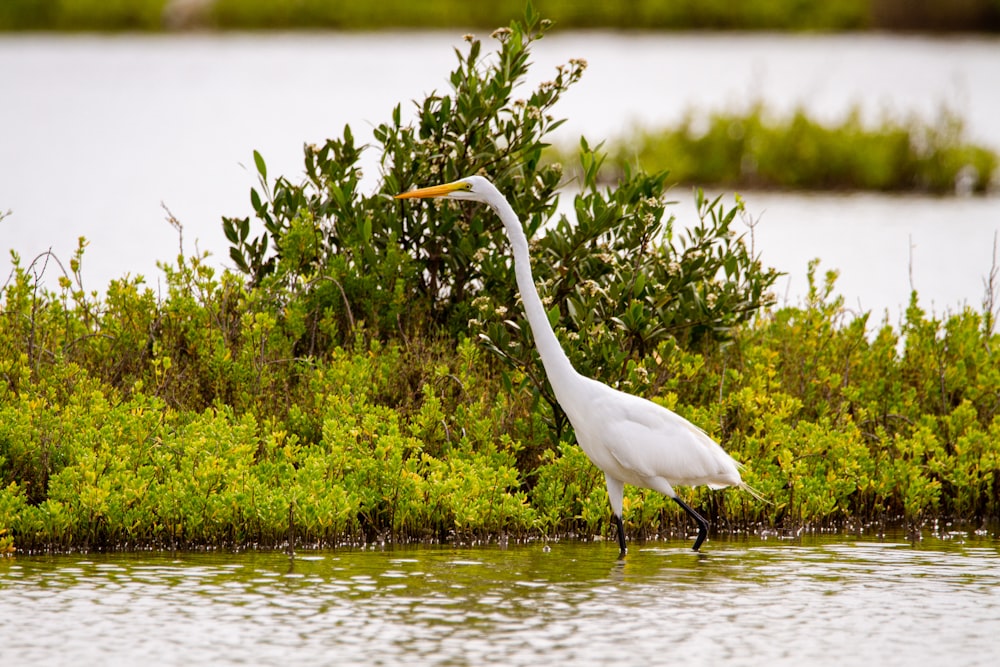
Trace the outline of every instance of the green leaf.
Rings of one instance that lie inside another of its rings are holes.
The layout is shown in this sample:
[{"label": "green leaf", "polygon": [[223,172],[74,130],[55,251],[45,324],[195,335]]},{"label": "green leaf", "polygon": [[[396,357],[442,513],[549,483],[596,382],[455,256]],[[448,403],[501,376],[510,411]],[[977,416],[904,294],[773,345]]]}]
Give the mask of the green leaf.
[{"label": "green leaf", "polygon": [[260,175],[261,179],[266,181],[267,177],[267,173],[266,166],[265,162],[261,154],[256,150],[254,150],[253,153],[254,160],[257,170]]},{"label": "green leaf", "polygon": [[245,273],[250,273],[250,270],[243,254],[235,247],[231,247],[229,253],[230,257],[239,269]]},{"label": "green leaf", "polygon": [[229,242],[233,244],[239,243],[233,219],[227,218],[223,218],[223,224],[224,234]]}]

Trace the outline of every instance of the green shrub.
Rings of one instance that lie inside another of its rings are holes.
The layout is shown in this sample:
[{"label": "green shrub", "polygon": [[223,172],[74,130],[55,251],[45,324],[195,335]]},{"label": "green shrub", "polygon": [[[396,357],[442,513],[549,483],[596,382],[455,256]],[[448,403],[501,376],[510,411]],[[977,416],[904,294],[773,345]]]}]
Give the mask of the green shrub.
[{"label": "green shrub", "polygon": [[972,192],[982,194],[994,186],[1000,158],[993,150],[967,142],[961,118],[946,110],[932,123],[914,119],[902,121],[887,117],[873,127],[866,127],[857,108],[838,123],[827,125],[817,122],[799,108],[788,118],[773,118],[759,102],[744,113],[714,112],[704,117],[690,111],[676,127],[640,130],[616,139],[612,149],[613,161],[601,178],[612,181],[635,162],[647,169],[668,169],[672,181],[703,186],[832,190],[918,191],[943,194]]},{"label": "green shrub", "polygon": [[[472,319],[490,348],[522,374],[529,387],[552,406],[557,436],[565,424],[531,348],[526,323],[518,310],[511,261],[501,223],[489,209],[436,202],[390,210],[383,196],[358,193],[360,153],[348,128],[342,139],[306,149],[306,182],[296,186],[282,177],[270,185],[264,158],[254,154],[262,189],[250,193],[261,231],[254,236],[249,218],[223,221],[233,260],[261,288],[281,295],[310,322],[339,310],[342,334],[329,342],[345,341],[362,316],[369,332],[382,338],[435,322],[453,337],[463,335]],[[673,217],[666,218],[664,174],[627,173],[617,188],[601,191],[595,181],[603,156],[583,144],[584,191],[575,199],[576,223],[562,218],[536,242],[536,278],[562,308],[552,316],[574,341],[572,357],[582,371],[609,382],[622,382],[625,370],[670,337],[691,345],[720,339],[759,308],[778,273],[763,269],[733,228],[740,207],[729,210],[696,194],[700,221],[673,245]],[[452,95],[432,94],[419,106],[417,123],[404,126],[398,106],[391,122],[377,127],[374,135],[382,150],[383,188],[393,194],[411,185],[448,181],[473,173],[488,173],[522,216],[529,237],[536,234],[555,209],[561,167],[540,163],[546,135],[561,124],[549,112],[564,91],[580,78],[586,63],[576,59],[521,100],[513,94],[527,73],[531,43],[545,35],[548,26],[529,10],[525,24],[494,32],[500,46],[495,60],[481,64],[481,43],[470,36],[468,50],[450,76]]]},{"label": "green shrub", "polygon": [[[83,239],[66,268],[49,252],[25,264],[14,254],[12,276],[0,288],[0,554],[17,549],[290,546],[418,539],[439,540],[565,534],[596,536],[608,529],[609,509],[601,474],[573,444],[546,386],[516,300],[507,245],[495,215],[481,207],[428,204],[412,209],[357,191],[357,149],[347,131],[342,139],[306,151],[310,178],[302,185],[268,177],[263,158],[256,159],[262,185],[252,196],[256,220],[227,220],[224,228],[243,273],[218,272],[197,256],[163,266],[166,292],[154,296],[141,279],[114,281],[103,295],[82,288]],[[545,113],[583,69],[580,61],[518,103],[510,94],[526,70],[529,47],[545,30],[534,16],[498,34],[499,54],[483,63],[475,39],[452,75],[453,94],[428,97],[413,125],[403,125],[400,110],[379,130],[385,193],[486,169],[525,215],[542,294],[551,299],[550,317],[579,369],[658,402],[701,425],[747,467],[743,475],[772,505],[737,492],[683,491],[720,528],[919,522],[944,518],[983,524],[1000,511],[1000,367],[990,306],[931,318],[914,297],[899,330],[848,315],[835,291],[835,271],[819,282],[812,264],[808,298],[799,307],[760,308],[775,277],[733,231],[746,210],[696,196],[700,220],[678,234],[663,202],[663,175],[627,172],[616,190],[595,184],[602,155],[582,144],[583,185],[574,202],[578,225],[562,218],[542,227],[554,204],[560,170],[539,160],[546,132],[559,123]],[[623,516],[632,535],[653,536],[687,530],[688,520],[659,494],[629,488]]]},{"label": "green shrub", "polygon": [[470,38],[468,51],[449,78],[453,91],[450,95],[432,93],[419,107],[417,125],[403,124],[401,107],[396,106],[390,122],[377,126],[374,136],[382,151],[383,192],[364,196],[358,190],[360,153],[348,127],[342,138],[306,148],[306,182],[295,185],[281,177],[269,185],[264,158],[255,154],[262,189],[250,192],[260,231],[253,233],[250,219],[225,219],[223,228],[232,245],[230,256],[255,284],[299,303],[309,325],[324,316],[337,318],[340,330],[335,343],[350,338],[353,327],[362,325],[379,338],[425,326],[428,318],[456,333],[464,328],[477,284],[506,283],[505,242],[500,222],[485,213],[445,207],[433,218],[388,204],[383,193],[393,194],[416,183],[429,183],[487,171],[524,214],[530,231],[537,230],[554,208],[559,169],[539,165],[544,136],[560,124],[548,112],[583,70],[582,62],[560,70],[552,82],[541,86],[522,101],[513,99],[513,90],[527,74],[530,44],[547,30],[533,14],[526,25],[496,31],[500,48],[493,63],[481,64],[481,41]]}]

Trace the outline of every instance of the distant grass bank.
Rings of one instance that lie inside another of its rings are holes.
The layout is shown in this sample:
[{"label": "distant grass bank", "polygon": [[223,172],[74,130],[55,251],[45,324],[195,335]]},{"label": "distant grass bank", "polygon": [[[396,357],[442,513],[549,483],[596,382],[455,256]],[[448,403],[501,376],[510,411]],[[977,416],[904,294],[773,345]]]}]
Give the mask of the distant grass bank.
[{"label": "distant grass bank", "polygon": [[[495,27],[523,14],[524,0],[497,0],[488,4],[455,0],[432,0],[418,3],[395,0],[367,3],[338,0],[4,0],[0,5],[0,30],[149,31],[194,27],[225,29],[278,29],[319,28],[353,30],[396,28],[434,28]],[[536,0],[535,7],[565,29],[595,28],[665,30],[805,30],[836,31],[869,29],[986,32],[1000,30],[1000,0],[961,0],[945,3],[932,0],[843,0],[809,3],[798,0],[748,0],[738,3],[719,0],[635,0],[625,3],[610,3],[593,0]]]},{"label": "distant grass bank", "polygon": [[[971,143],[965,136],[963,120],[945,111],[934,121],[884,119],[875,126],[864,123],[857,109],[837,123],[826,125],[811,118],[801,108],[788,118],[777,118],[758,103],[746,112],[701,114],[690,112],[677,126],[640,130],[609,140],[608,159],[601,169],[601,181],[617,182],[628,169],[637,167],[653,171],[669,171],[670,182],[698,185],[766,189],[857,190],[943,194],[983,194],[996,188],[1000,156],[989,148]],[[576,148],[553,150],[553,159],[572,165]]]}]

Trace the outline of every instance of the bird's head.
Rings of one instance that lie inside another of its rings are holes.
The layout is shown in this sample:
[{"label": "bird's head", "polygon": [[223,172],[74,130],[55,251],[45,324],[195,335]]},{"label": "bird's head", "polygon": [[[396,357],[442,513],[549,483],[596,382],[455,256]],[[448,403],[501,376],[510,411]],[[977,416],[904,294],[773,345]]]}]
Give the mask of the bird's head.
[{"label": "bird's head", "polygon": [[470,176],[450,183],[413,190],[396,195],[394,199],[419,198],[443,198],[460,200],[475,201],[489,204],[493,203],[494,193],[498,194],[496,189],[489,180],[481,176]]}]

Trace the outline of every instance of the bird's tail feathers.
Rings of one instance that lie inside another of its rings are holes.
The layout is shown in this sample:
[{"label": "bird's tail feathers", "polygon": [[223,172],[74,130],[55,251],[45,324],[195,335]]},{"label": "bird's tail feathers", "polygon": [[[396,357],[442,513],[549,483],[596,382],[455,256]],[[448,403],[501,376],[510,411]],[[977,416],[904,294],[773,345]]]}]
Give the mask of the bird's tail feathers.
[{"label": "bird's tail feathers", "polygon": [[740,489],[748,493],[757,500],[764,503],[769,504],[774,504],[762,496],[761,493],[749,485],[745,483],[741,483],[739,486]]},{"label": "bird's tail feathers", "polygon": [[[761,493],[746,483],[741,481],[737,486],[740,489],[748,493],[757,500],[767,504],[772,504],[774,503],[763,497]],[[737,468],[741,473],[746,470],[746,466],[738,461],[733,459],[736,464]]]}]

